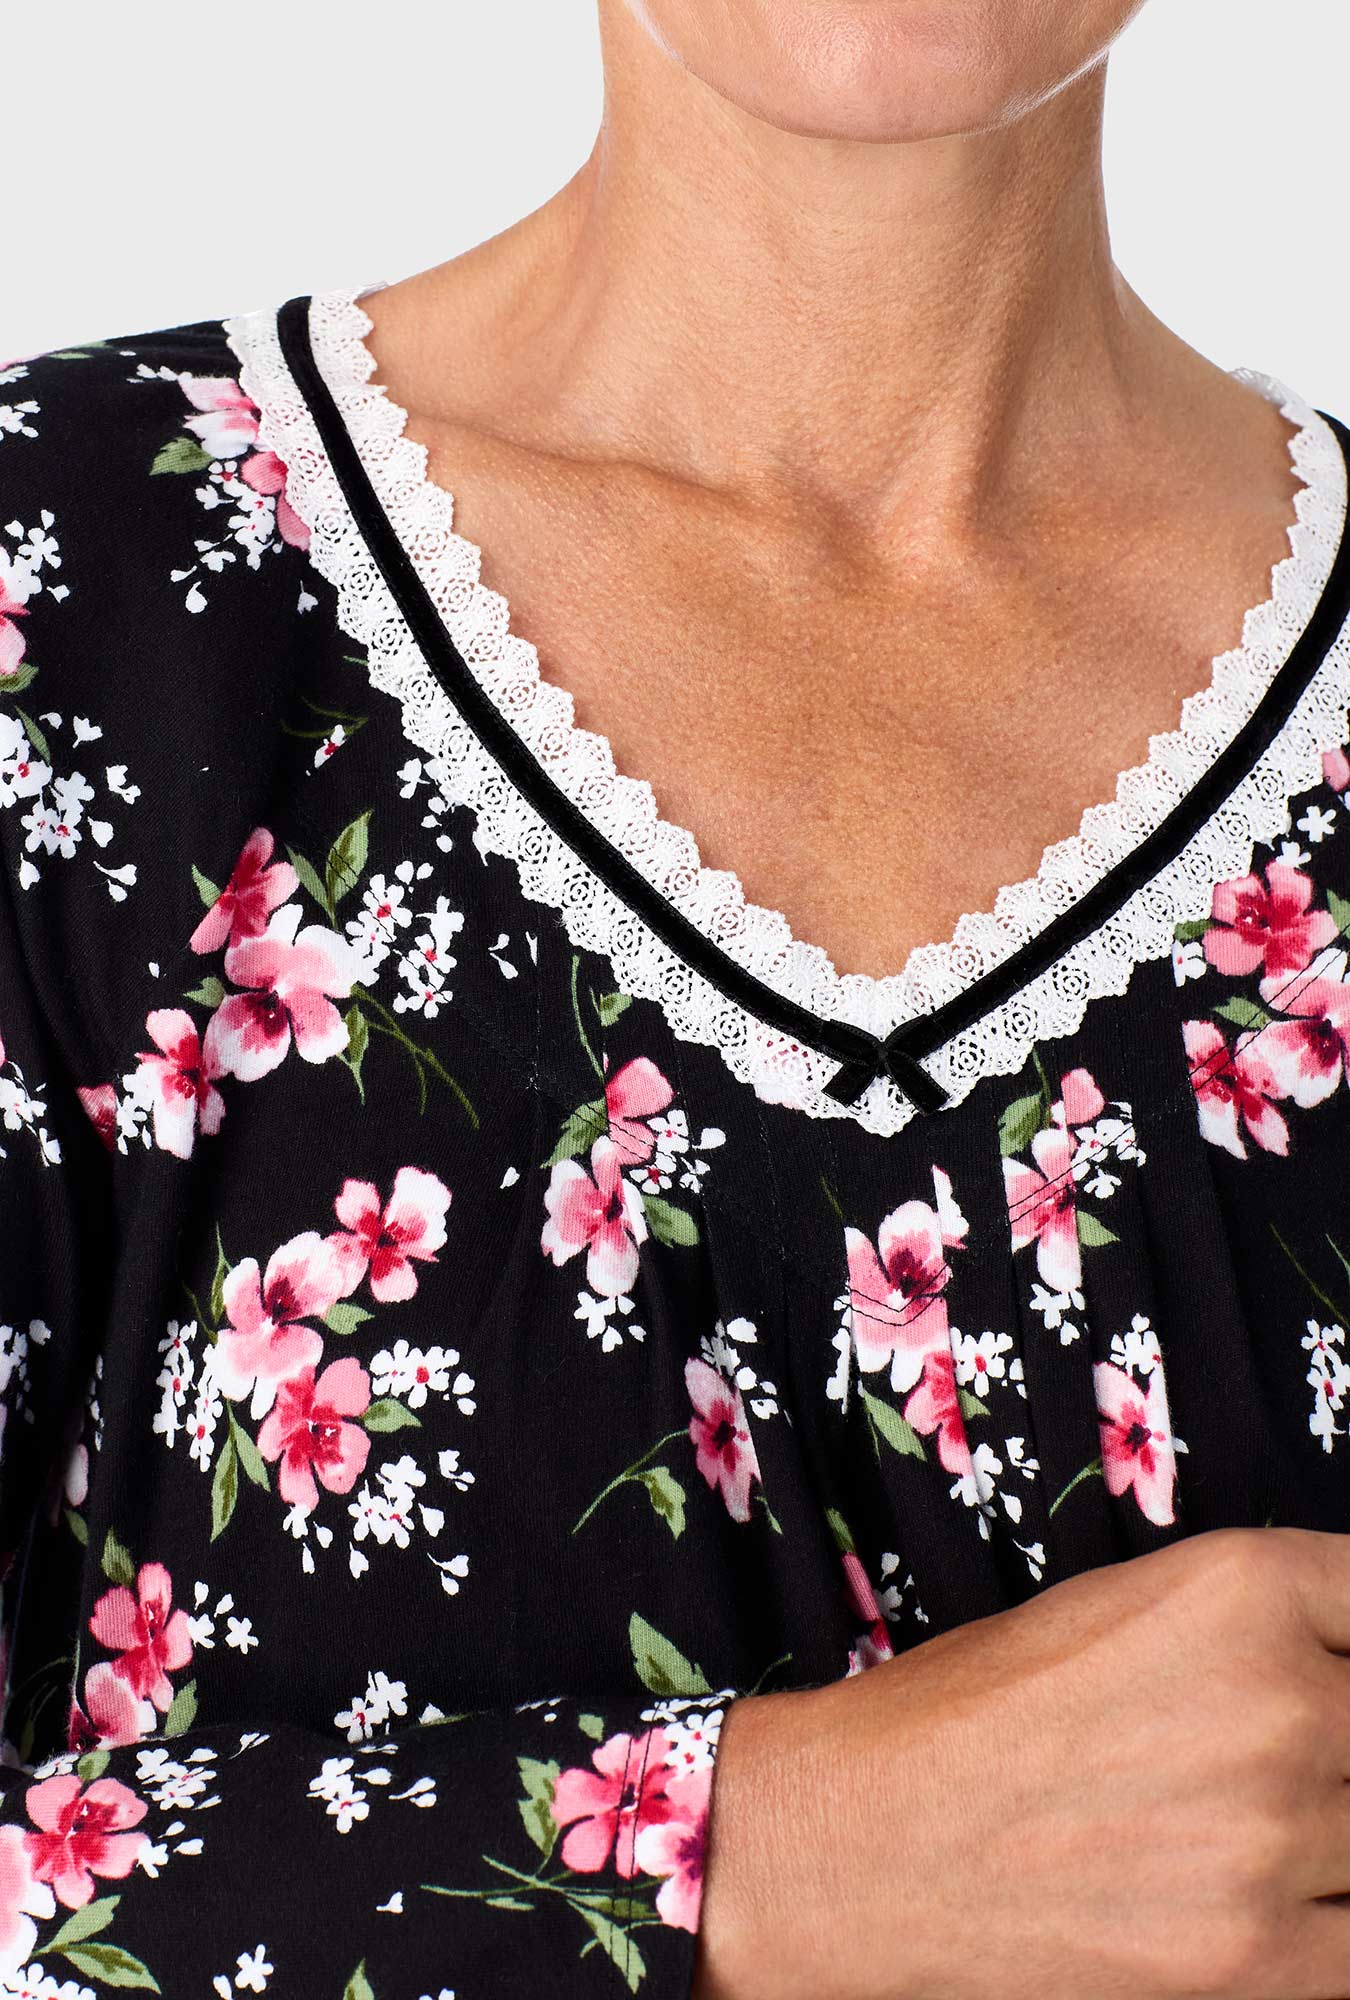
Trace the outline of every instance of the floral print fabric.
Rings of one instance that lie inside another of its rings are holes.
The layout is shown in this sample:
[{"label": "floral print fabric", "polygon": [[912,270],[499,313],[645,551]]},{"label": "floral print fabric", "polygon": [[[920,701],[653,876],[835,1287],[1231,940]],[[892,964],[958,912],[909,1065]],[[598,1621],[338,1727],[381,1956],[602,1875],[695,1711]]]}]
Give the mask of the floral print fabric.
[{"label": "floral print fabric", "polygon": [[0,1993],[70,1997],[113,1989],[370,2000],[689,1992],[721,1719],[736,1696],[862,1672],[949,1627],[1024,1600],[1065,1576],[1222,1524],[1349,1527],[1350,757],[1337,751],[1288,827],[1120,997],[1093,1002],[1078,1034],[891,1139],[766,1103],[615,980],[480,842],[446,770],[415,752],[347,636],[218,326],[208,323],[13,364],[0,372],[0,1534],[5,1574],[6,1758],[0,1770]]}]

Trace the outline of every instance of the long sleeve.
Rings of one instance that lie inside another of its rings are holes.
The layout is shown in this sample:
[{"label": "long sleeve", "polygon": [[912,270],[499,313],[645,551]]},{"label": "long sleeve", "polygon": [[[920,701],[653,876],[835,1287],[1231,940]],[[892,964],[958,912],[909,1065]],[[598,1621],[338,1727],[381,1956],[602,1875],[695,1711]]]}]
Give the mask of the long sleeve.
[{"label": "long sleeve", "polygon": [[[543,1189],[510,1203],[506,1163],[536,1152],[539,1111],[528,1090],[504,1087],[496,1043],[448,1013],[432,946],[465,922],[404,855],[425,808],[399,796],[404,749],[332,677],[351,673],[215,327],[45,359],[17,371],[24,425],[6,439],[0,468],[0,1559],[4,1582],[5,1746],[0,1764],[0,1993],[71,2000],[116,1989],[159,1991],[174,2000],[268,1992],[278,2000],[422,2000],[689,1992],[720,1697],[693,1660],[716,1659],[695,1629],[686,1658],[650,1584],[630,1604],[613,1591],[613,1545],[571,1533],[616,1449],[638,1459],[647,1444],[610,1434],[604,1403],[578,1388],[576,1407],[595,1414],[597,1449],[580,1453],[556,1421],[556,1385],[542,1338],[532,1374],[513,1345],[540,1336],[587,1345],[564,1299],[555,1337],[538,1308],[491,1295],[509,1257],[537,1289],[553,1270],[541,1248]],[[668,1540],[669,1475],[649,1489],[630,1484],[643,1534]],[[469,919],[488,976],[504,984],[500,918]],[[414,989],[389,950],[382,922],[412,967],[419,926],[430,925]],[[361,798],[337,791],[325,753],[341,744]],[[678,1425],[632,1398],[631,1416]],[[602,1645],[594,1605],[614,1602]]]},{"label": "long sleeve", "polygon": [[[118,1245],[114,1167],[120,1156],[99,1138],[97,1091],[86,1106],[39,1014],[11,921],[3,930],[0,1209],[0,1337],[4,1343],[3,1506],[8,1654],[7,1762],[0,1777],[0,1990],[16,1994],[134,1986],[175,1996],[263,1990],[289,2000],[476,1994],[685,1994],[690,1980],[718,1704],[658,1698],[653,1692],[456,1715],[412,1710],[403,1685],[375,1673],[330,1734],[258,1714],[217,1726],[199,1715],[192,1661],[207,1646],[249,1647],[248,1625],[185,1574],[91,1527],[87,1498],[101,1445],[101,1397],[119,1391],[99,1367],[96,1339]],[[656,1688],[689,1671],[638,1629],[642,1670]],[[245,1478],[266,1471],[246,1450]]]}]

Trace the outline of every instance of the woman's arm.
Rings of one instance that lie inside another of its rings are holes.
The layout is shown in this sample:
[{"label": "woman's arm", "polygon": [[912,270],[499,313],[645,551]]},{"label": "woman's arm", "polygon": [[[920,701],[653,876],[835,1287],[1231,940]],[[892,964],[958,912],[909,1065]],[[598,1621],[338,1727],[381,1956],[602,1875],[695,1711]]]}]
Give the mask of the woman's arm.
[{"label": "woman's arm", "polygon": [[697,2000],[1128,2000],[1333,2000],[1350,1992],[1350,1909],[1317,1899],[1350,1893],[1350,1665],[1336,1654],[1350,1651],[1350,1546],[1338,1535],[1277,1529],[1215,1531],[1061,1583],[1024,1606],[962,1626],[859,1678],[816,1691],[757,1697],[735,1704],[726,1720],[716,1788]]}]

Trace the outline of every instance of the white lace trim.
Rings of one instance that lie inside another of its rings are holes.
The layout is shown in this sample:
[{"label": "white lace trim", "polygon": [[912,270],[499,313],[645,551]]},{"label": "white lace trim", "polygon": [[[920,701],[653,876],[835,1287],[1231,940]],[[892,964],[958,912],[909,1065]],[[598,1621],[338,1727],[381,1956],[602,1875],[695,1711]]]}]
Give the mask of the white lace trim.
[{"label": "white lace trim", "polygon": [[[1273,568],[1270,599],[1247,614],[1240,646],[1213,661],[1211,684],[1184,704],[1180,729],[1151,739],[1148,762],[1120,775],[1114,801],[1087,809],[1076,835],[1047,848],[1036,876],[1000,891],[993,912],[962,916],[950,942],[916,948],[894,976],[839,975],[824,950],[793,937],[784,915],[749,903],[735,874],[702,867],[693,834],[660,818],[650,784],[617,773],[607,740],[574,724],[572,696],[542,677],[535,648],[510,631],[507,601],[479,583],[480,550],[452,530],[453,496],[427,478],[425,448],[404,435],[407,416],[373,380],[363,288],[317,294],[310,313],[314,353],[387,514],[467,663],[531,752],[603,836],[676,908],[750,975],[821,1018],[850,1021],[878,1036],[966,990],[1073,904],[1162,821],[1249,717],[1313,611],[1333,563],[1346,510],[1345,461],[1330,425],[1274,378],[1239,371],[1299,428],[1289,448],[1300,481],[1289,556]],[[479,847],[514,859],[525,895],[558,911],[575,946],[608,957],[620,988],[658,1003],[677,1037],[718,1048],[731,1070],[761,1097],[821,1117],[849,1117],[879,1136],[897,1133],[915,1112],[885,1076],[849,1107],[824,1094],[838,1062],[761,1023],[671,952],[546,824],[464,724],[413,642],[358,528],[281,353],[273,309],[226,322],[242,385],[260,410],[260,441],[287,464],[289,502],[311,530],[311,560],[337,593],[341,628],[368,653],[371,682],[400,701],[406,737],[433,761],[452,799],[475,812]],[[1208,915],[1213,883],[1248,872],[1253,844],[1288,832],[1290,799],[1320,782],[1322,753],[1345,743],[1350,702],[1350,624],[1346,625],[1273,745],[1176,859],[1058,962],[925,1061],[956,1104],[984,1077],[1020,1071],[1035,1043],[1075,1032],[1091,999],[1123,992],[1137,964],[1169,955],[1176,924]]]}]

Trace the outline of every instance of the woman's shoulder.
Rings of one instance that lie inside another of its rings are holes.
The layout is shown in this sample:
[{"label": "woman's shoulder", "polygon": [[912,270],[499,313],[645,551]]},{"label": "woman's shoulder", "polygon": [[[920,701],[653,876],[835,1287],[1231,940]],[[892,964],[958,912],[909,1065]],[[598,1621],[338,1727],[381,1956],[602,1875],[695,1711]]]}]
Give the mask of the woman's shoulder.
[{"label": "woman's shoulder", "polygon": [[[0,874],[0,921],[6,900],[24,934],[23,962],[48,966],[45,1000],[53,1019],[66,1013],[61,966],[89,965],[100,1011],[114,1012],[119,971],[152,956],[157,912],[172,938],[192,915],[178,906],[193,884],[181,857],[208,854],[223,815],[247,812],[295,699],[294,681],[329,631],[305,548],[308,535],[285,501],[283,469],[265,446],[222,321],[203,321],[51,351],[0,367]],[[131,934],[148,948],[128,952]]]},{"label": "woman's shoulder", "polygon": [[[73,499],[110,479],[203,465],[204,439],[194,436],[191,420],[221,406],[227,384],[241,397],[224,323],[214,319],[90,341],[0,362],[0,496],[15,495],[42,481]],[[166,456],[159,441],[167,431],[183,434],[181,450]]]},{"label": "woman's shoulder", "polygon": [[70,701],[78,697],[85,662],[94,655],[101,676],[115,655],[130,647],[147,669],[158,651],[181,660],[183,635],[190,632],[193,657],[207,658],[214,649],[210,634],[249,620],[275,621],[279,591],[300,593],[302,565],[289,564],[274,576],[277,556],[305,549],[307,536],[285,502],[283,470],[260,440],[258,412],[241,384],[225,321],[203,320],[53,350],[0,365],[0,695],[16,693],[15,674],[33,674],[42,657]]}]

